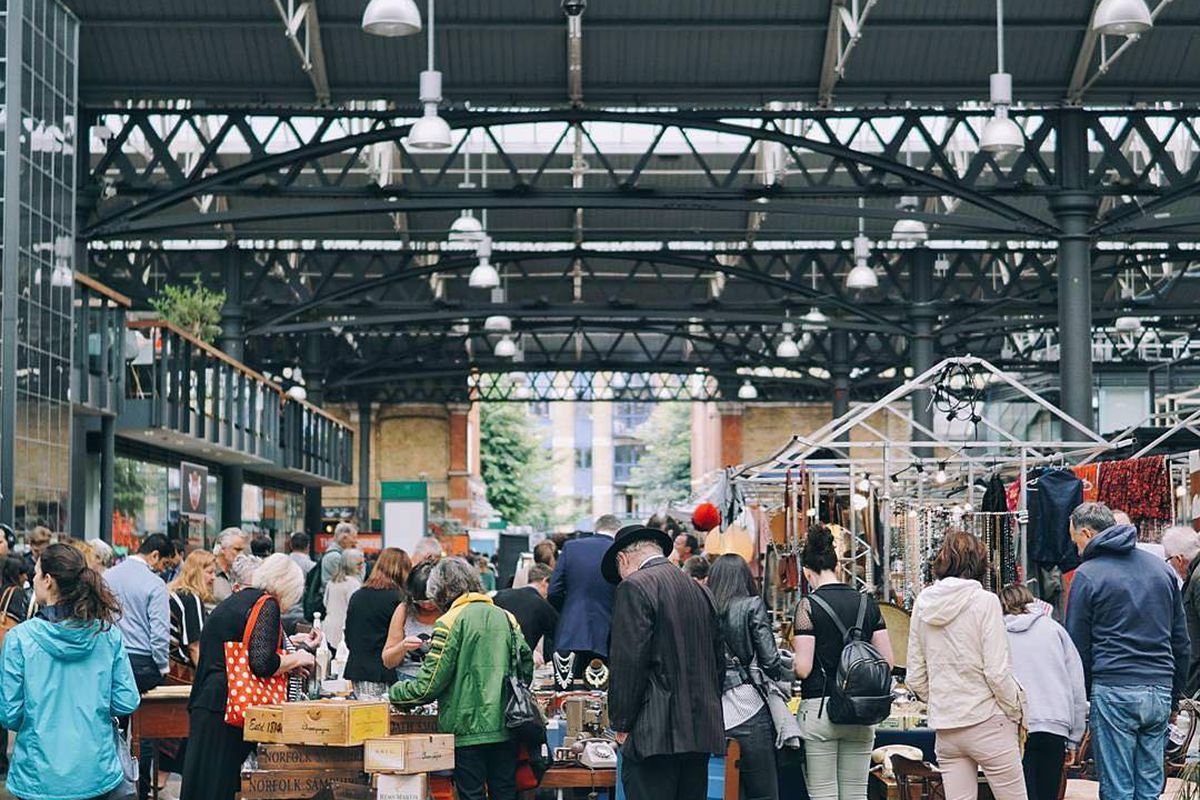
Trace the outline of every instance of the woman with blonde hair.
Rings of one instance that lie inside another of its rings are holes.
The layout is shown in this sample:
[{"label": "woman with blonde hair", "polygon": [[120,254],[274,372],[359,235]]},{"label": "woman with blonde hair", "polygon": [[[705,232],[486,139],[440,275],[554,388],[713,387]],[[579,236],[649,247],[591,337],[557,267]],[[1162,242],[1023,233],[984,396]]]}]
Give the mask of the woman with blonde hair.
[{"label": "woman with blonde hair", "polygon": [[170,603],[171,639],[171,660],[193,670],[198,663],[200,635],[207,616],[205,606],[213,603],[213,589],[216,573],[216,561],[211,552],[197,549],[188,554],[177,576],[168,586]]}]

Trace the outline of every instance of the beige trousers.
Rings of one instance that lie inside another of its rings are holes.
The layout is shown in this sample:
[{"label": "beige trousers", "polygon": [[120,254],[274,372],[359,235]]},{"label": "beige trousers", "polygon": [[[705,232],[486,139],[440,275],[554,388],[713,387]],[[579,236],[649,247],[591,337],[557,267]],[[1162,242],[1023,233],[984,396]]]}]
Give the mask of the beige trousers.
[{"label": "beige trousers", "polygon": [[995,800],[1027,800],[1027,795],[1016,723],[998,714],[976,725],[960,728],[938,730],[936,744],[938,764],[943,774],[946,800],[978,800],[978,771],[982,768]]}]

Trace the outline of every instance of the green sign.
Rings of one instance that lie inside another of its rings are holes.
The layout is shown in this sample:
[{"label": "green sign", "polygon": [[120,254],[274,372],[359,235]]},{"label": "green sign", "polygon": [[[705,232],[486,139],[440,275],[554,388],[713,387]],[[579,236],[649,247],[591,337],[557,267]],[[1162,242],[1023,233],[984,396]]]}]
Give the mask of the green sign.
[{"label": "green sign", "polygon": [[381,483],[381,500],[386,501],[425,501],[428,497],[428,483],[423,481],[392,481]]}]

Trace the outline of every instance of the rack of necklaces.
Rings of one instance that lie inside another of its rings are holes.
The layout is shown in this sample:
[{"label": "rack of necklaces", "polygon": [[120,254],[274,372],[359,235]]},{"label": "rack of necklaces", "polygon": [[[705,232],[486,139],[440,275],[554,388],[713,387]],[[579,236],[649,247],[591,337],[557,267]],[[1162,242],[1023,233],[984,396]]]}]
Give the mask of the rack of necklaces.
[{"label": "rack of necklaces", "polygon": [[943,500],[896,499],[892,501],[890,510],[891,548],[888,560],[891,572],[891,583],[897,604],[909,609],[924,586],[932,582],[930,571],[931,558],[940,549],[947,531],[954,529],[964,530],[979,537],[988,549],[989,570],[984,580],[985,588],[994,591],[1023,577],[1019,564],[1021,543],[1020,536],[1021,527],[1027,520],[1026,512],[973,510],[968,503],[953,503]]}]

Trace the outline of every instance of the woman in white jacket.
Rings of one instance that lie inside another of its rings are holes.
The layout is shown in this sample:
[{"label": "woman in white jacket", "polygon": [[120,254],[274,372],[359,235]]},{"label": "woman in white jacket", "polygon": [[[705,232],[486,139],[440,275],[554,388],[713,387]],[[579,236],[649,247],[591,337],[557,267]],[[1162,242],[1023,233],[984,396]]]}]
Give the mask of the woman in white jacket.
[{"label": "woman in white jacket", "polygon": [[1084,732],[1088,705],[1082,661],[1067,631],[1051,618],[1049,605],[1037,602],[1026,586],[1015,584],[1005,587],[1000,593],[1011,652],[1014,674],[1026,691],[1028,712],[1026,723],[1029,734],[1023,759],[1026,787],[1030,800],[1057,800],[1065,757],[1076,750]]},{"label": "woman in white jacket", "polygon": [[982,768],[995,800],[1027,800],[1018,733],[1023,716],[1023,695],[1011,669],[1008,641],[999,598],[983,589],[981,581],[988,568],[986,547],[976,536],[960,531],[949,531],[931,566],[936,582],[920,593],[913,607],[909,644],[907,686],[928,704],[929,726],[937,731],[936,751],[948,800],[976,800],[978,796],[978,770]]}]

